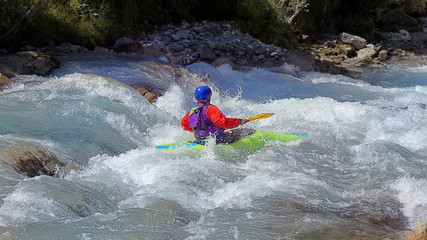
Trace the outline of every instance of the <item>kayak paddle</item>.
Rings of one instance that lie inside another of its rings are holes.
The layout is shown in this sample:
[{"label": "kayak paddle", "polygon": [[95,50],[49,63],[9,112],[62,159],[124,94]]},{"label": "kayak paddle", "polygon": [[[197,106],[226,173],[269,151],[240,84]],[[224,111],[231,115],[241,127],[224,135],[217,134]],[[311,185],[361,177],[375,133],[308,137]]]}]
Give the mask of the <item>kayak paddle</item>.
[{"label": "kayak paddle", "polygon": [[254,121],[252,120],[262,119],[270,117],[274,115],[274,113],[263,113],[261,114],[260,114],[253,116],[248,119],[248,121]]}]

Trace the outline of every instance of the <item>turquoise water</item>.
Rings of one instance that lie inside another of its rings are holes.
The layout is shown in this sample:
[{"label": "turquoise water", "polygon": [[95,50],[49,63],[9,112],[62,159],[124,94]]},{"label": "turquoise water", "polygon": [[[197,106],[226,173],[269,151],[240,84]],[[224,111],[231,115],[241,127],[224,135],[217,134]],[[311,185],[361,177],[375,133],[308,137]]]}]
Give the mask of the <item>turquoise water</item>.
[{"label": "turquoise water", "polygon": [[[16,83],[0,94],[0,158],[5,158],[4,151],[9,146],[21,147],[36,146],[54,154],[64,163],[80,166],[78,170],[70,172],[59,178],[44,176],[26,178],[0,162],[0,239],[382,239],[427,220],[427,178],[425,174],[427,157],[427,67],[411,62],[391,65],[387,71],[367,72],[363,81],[341,76],[316,73],[296,72],[291,66],[283,66],[283,73],[270,69],[254,69],[242,72],[233,70],[227,65],[216,68],[200,63],[187,66],[190,72],[205,77],[207,82],[214,90],[213,102],[229,117],[247,117],[265,112],[275,112],[273,117],[248,123],[245,127],[278,132],[306,132],[310,134],[302,140],[288,143],[271,142],[259,151],[236,160],[229,157],[216,155],[212,148],[200,157],[183,153],[171,154],[152,150],[155,145],[190,139],[192,135],[180,129],[180,119],[194,104],[191,94],[197,84],[190,78],[178,80],[164,70],[154,69],[142,63],[146,59],[97,55],[85,56],[80,55],[62,59],[62,66],[49,77],[21,76],[15,79]],[[167,89],[155,104],[151,104],[137,92],[116,82],[83,74],[92,73],[110,77],[125,83],[146,82]]]}]

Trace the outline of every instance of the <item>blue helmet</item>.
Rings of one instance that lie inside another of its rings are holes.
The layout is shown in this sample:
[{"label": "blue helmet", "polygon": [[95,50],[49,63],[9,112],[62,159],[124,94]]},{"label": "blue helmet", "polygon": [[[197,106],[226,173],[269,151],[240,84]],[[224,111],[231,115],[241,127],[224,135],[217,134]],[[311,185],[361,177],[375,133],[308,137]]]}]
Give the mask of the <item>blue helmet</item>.
[{"label": "blue helmet", "polygon": [[211,97],[212,93],[211,89],[207,86],[201,86],[197,88],[196,89],[194,95],[196,100],[207,100]]}]

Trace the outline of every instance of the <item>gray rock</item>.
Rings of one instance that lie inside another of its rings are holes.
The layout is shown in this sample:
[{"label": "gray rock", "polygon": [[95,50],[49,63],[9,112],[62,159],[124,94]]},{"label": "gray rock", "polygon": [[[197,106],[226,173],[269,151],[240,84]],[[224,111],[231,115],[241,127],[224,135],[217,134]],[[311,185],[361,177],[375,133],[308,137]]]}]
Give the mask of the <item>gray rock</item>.
[{"label": "gray rock", "polygon": [[211,61],[215,59],[217,57],[215,53],[211,51],[201,51],[200,54],[200,59],[202,60]]},{"label": "gray rock", "polygon": [[296,50],[289,50],[286,54],[285,60],[288,64],[293,65],[297,67],[302,71],[314,71],[315,60],[313,55],[309,53]]},{"label": "gray rock", "polygon": [[369,48],[360,49],[357,53],[357,58],[362,59],[370,59],[377,55],[377,53],[374,48],[371,48],[367,47]]},{"label": "gray rock", "polygon": [[5,75],[12,74],[30,75],[34,74],[44,76],[50,74],[52,70],[59,67],[60,62],[50,56],[40,52],[28,51],[24,52],[20,52],[16,54],[12,55],[8,55],[0,56],[0,64],[4,64],[3,65],[2,69],[6,70]]},{"label": "gray rock", "polygon": [[378,59],[381,61],[386,61],[388,58],[388,54],[387,50],[381,50],[378,54]]},{"label": "gray rock", "polygon": [[170,37],[171,37],[173,41],[179,41],[181,39],[178,35],[174,34],[170,35]]},{"label": "gray rock", "polygon": [[355,35],[353,35],[343,32],[340,36],[341,41],[345,43],[350,44],[357,50],[361,49],[366,47],[367,42],[366,39],[363,38]]}]

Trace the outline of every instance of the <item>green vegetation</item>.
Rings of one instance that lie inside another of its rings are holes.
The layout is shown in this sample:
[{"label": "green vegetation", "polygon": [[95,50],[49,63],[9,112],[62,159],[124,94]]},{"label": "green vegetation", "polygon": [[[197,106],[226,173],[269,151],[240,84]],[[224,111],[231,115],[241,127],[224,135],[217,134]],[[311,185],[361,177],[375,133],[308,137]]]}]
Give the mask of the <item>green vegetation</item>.
[{"label": "green vegetation", "polygon": [[0,48],[5,48],[11,51],[25,45],[41,46],[54,45],[64,42],[69,42],[91,48],[97,45],[111,46],[117,38],[124,36],[137,37],[139,31],[146,31],[152,29],[156,25],[179,22],[185,20],[190,22],[202,20],[235,20],[240,29],[267,43],[272,43],[289,48],[297,46],[297,35],[302,34],[313,36],[322,32],[335,32],[346,31],[361,35],[368,38],[372,38],[376,30],[385,26],[385,22],[390,21],[405,13],[415,16],[426,16],[427,0],[386,0],[382,1],[360,0],[215,0],[100,0],[0,0]]}]

